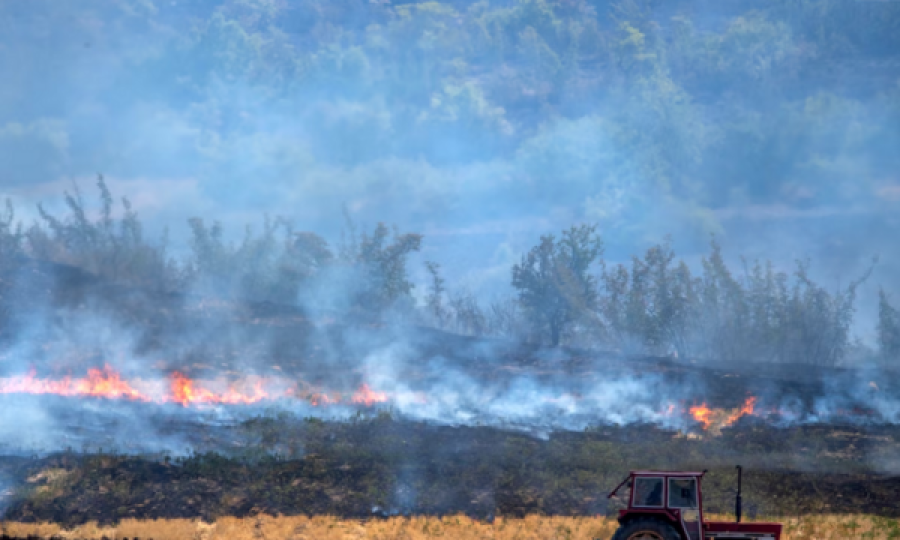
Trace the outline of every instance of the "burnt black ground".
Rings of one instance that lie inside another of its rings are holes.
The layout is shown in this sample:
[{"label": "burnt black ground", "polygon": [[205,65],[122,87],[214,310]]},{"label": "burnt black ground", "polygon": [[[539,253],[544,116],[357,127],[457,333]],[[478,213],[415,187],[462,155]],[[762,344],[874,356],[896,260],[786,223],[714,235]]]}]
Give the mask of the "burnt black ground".
[{"label": "burnt black ground", "polygon": [[[4,502],[6,519],[29,522],[46,520],[70,524],[94,520],[109,522],[122,518],[202,517],[211,520],[224,515],[285,514],[330,514],[347,517],[404,514],[468,514],[474,516],[542,514],[592,515],[612,512],[616,507],[605,496],[631,468],[710,469],[704,484],[705,508],[711,512],[727,512],[733,505],[735,463],[745,465],[745,512],[750,515],[862,512],[897,518],[900,479],[879,460],[900,452],[900,429],[825,425],[788,429],[772,428],[753,421],[743,421],[714,438],[692,439],[651,426],[610,427],[579,433],[559,433],[545,440],[493,428],[451,427],[394,420],[385,415],[341,423],[263,417],[243,424],[243,437],[258,444],[229,454],[211,453],[180,457],[63,453],[36,459],[7,457],[0,459],[0,473],[13,492]],[[273,448],[293,448],[294,457],[272,453]]]}]

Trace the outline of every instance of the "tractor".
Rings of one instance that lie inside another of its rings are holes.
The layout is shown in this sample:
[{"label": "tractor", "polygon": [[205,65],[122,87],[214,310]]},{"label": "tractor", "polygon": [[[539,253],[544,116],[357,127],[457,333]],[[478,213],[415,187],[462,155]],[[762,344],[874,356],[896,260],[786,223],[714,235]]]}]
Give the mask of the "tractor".
[{"label": "tractor", "polygon": [[611,540],[781,540],[782,525],[777,523],[741,523],[741,478],[742,470],[738,465],[738,486],[735,507],[736,521],[729,522],[703,521],[701,480],[707,471],[695,472],[634,471],[610,493],[608,499],[616,496],[619,490],[627,484],[630,490],[627,508],[620,510],[618,518],[619,527]]}]

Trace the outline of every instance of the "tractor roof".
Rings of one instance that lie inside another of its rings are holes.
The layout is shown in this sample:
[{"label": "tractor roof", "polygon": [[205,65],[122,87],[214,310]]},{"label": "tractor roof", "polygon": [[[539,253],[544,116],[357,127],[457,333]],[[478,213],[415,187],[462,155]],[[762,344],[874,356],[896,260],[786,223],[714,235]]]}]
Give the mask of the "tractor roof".
[{"label": "tractor roof", "polygon": [[693,477],[702,476],[706,473],[702,472],[678,471],[664,471],[642,470],[638,470],[636,471],[631,471],[631,475],[643,475],[666,476],[687,476]]}]

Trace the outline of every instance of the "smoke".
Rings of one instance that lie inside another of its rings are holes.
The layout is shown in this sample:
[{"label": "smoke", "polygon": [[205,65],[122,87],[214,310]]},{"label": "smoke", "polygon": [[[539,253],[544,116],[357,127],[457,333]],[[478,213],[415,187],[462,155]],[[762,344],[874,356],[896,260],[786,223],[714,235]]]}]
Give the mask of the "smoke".
[{"label": "smoke", "polygon": [[[446,424],[465,425],[487,425],[527,431],[544,437],[554,430],[582,430],[586,427],[601,424],[655,423],[667,427],[674,427],[684,420],[666,417],[666,404],[685,400],[698,393],[689,388],[670,384],[660,377],[631,375],[606,377],[602,375],[602,364],[590,375],[580,378],[555,375],[543,378],[535,374],[502,373],[502,365],[492,364],[499,355],[488,346],[476,348],[478,369],[467,372],[459,367],[459,357],[422,359],[419,351],[400,344],[393,345],[365,357],[364,370],[374,387],[396,397],[392,405],[405,417]],[[484,380],[488,370],[501,370],[502,376],[492,373],[493,380]]]},{"label": "smoke", "polygon": [[[66,450],[183,454],[201,450],[234,451],[261,444],[241,437],[240,424],[259,415],[305,417],[344,421],[358,414],[375,415],[386,410],[399,419],[457,426],[488,426],[547,438],[556,431],[581,431],[602,426],[648,424],[674,431],[701,433],[711,428],[711,433],[740,421],[759,422],[778,427],[828,423],[862,426],[899,423],[900,415],[896,376],[879,370],[819,370],[814,373],[782,373],[766,378],[739,369],[727,372],[670,361],[630,359],[591,351],[535,350],[513,341],[474,339],[398,324],[387,327],[326,323],[304,332],[302,350],[273,345],[283,338],[272,324],[243,325],[220,314],[189,328],[169,328],[155,339],[164,345],[141,351],[139,331],[105,316],[98,308],[76,312],[59,311],[54,318],[37,319],[4,357],[4,377],[20,378],[32,369],[51,380],[82,376],[87,369],[107,365],[152,402],[128,399],[122,396],[54,395],[54,391],[16,391],[0,395],[0,437],[3,453],[31,455]],[[207,391],[223,396],[236,389],[254,396],[250,380],[262,381],[270,397],[249,404],[199,401],[179,403],[171,387],[175,370],[195,378],[196,392]],[[411,480],[397,483],[398,508],[414,506],[415,482]],[[739,412],[747,395],[754,398],[749,412]],[[349,398],[362,387],[368,393],[362,398]],[[706,416],[695,415],[695,409],[712,407]],[[296,323],[283,331],[303,331]]]},{"label": "smoke", "polygon": [[[347,203],[363,223],[387,218],[405,230],[451,232],[429,236],[426,255],[437,254],[452,279],[478,272],[503,244],[523,252],[537,237],[582,220],[602,222],[612,259],[625,259],[647,242],[672,233],[689,256],[698,252],[712,230],[726,235],[738,248],[731,253],[770,257],[787,267],[795,257],[809,254],[829,269],[826,279],[847,278],[874,251],[885,255],[876,281],[892,284],[896,259],[887,247],[896,230],[892,142],[896,142],[894,72],[822,80],[794,75],[810,61],[804,29],[776,10],[751,17],[737,5],[727,8],[669,5],[630,15],[632,24],[649,36],[647,20],[688,41],[668,51],[667,79],[643,79],[617,91],[602,91],[624,75],[604,72],[552,82],[557,68],[530,54],[524,41],[514,59],[487,66],[489,75],[478,77],[442,71],[438,82],[378,50],[420,50],[422,37],[391,38],[397,7],[356,7],[362,11],[316,10],[310,4],[273,10],[226,2],[159,4],[147,9],[91,3],[80,8],[42,10],[40,2],[8,7],[0,14],[15,31],[5,35],[0,64],[18,83],[0,103],[5,121],[0,128],[1,191],[26,206],[48,197],[45,185],[105,173],[114,187],[134,187],[129,195],[154,231],[202,213],[220,219],[235,233],[263,213],[296,217],[303,227],[331,234],[340,226],[339,205]],[[725,72],[690,76],[691,44],[707,37],[721,44],[733,60]],[[455,5],[446,18],[410,7],[415,26],[468,29],[480,13]],[[584,39],[607,30],[610,42],[620,42],[606,11],[577,15],[599,26],[585,28]],[[324,29],[330,25],[357,33],[356,20],[372,20],[352,46],[338,46]],[[505,285],[506,275],[475,282],[479,293]],[[585,47],[584,71],[603,41]],[[678,14],[691,16],[697,27],[676,28]],[[549,84],[560,84],[558,104],[547,96]],[[173,239],[184,241],[185,227],[172,225]],[[856,79],[862,88],[845,90],[842,79]],[[746,87],[739,100],[719,97]],[[386,74],[407,72],[400,85]],[[728,46],[744,40],[752,53]],[[495,43],[478,53],[488,59]]]},{"label": "smoke", "polygon": [[[543,235],[583,221],[600,222],[610,263],[624,260],[672,233],[680,254],[695,265],[712,231],[725,238],[728,256],[771,259],[782,269],[808,254],[824,283],[845,283],[860,273],[875,252],[882,260],[860,297],[856,333],[873,343],[875,284],[898,290],[897,211],[898,86],[896,65],[887,62],[833,81],[817,71],[814,57],[830,55],[825,43],[813,43],[797,18],[769,10],[751,16],[735,6],[684,22],[685,3],[624,15],[640,40],[602,11],[552,15],[567,23],[530,20],[526,4],[513,8],[523,26],[494,30],[502,5],[395,7],[381,2],[347,11],[306,1],[282,8],[239,2],[81,3],[78,8],[34,1],[1,4],[0,70],[17,83],[0,88],[0,195],[11,197],[28,225],[37,202],[58,209],[61,191],[103,172],[116,195],[127,195],[152,238],[168,227],[175,255],[188,253],[190,217],[222,221],[227,242],[264,215],[288,217],[300,229],[338,239],[345,206],[365,231],[381,219],[426,236],[422,252],[409,258],[419,297],[424,286],[421,260],[439,261],[450,283],[467,285],[479,298],[509,291],[509,267]],[[119,310],[109,290],[74,300],[31,295],[58,286],[33,275],[18,276],[14,337],[0,353],[2,375],[81,376],[107,364],[127,378],[165,387],[176,369],[209,379],[279,377],[323,391],[350,393],[363,383],[390,396],[388,404],[401,417],[446,424],[499,426],[539,435],[605,424],[651,423],[670,429],[696,429],[685,409],[721,392],[708,376],[681,379],[592,357],[571,374],[561,369],[573,356],[535,357],[505,343],[470,342],[401,325],[367,330],[342,319],[362,287],[360,272],[343,270],[312,277],[300,295],[279,298],[296,324],[280,326],[243,304],[205,300],[213,291],[199,286],[175,300],[148,291],[127,293],[139,310]],[[147,452],[182,452],[199,441],[166,423],[170,415],[186,425],[236,425],[260,408],[222,405],[202,408],[7,394],[0,418],[0,442],[17,451],[60,449],[85,442]],[[900,414],[893,383],[880,371],[838,375],[788,392],[779,381],[758,390],[757,410],[784,424],[837,420],[898,422]],[[353,406],[316,407],[302,400],[283,400],[276,405],[297,414],[347,418]],[[580,46],[546,33],[581,20]],[[672,42],[667,50],[603,50],[609,44],[649,47]],[[702,63],[707,44],[730,62]],[[400,507],[415,491],[397,493]],[[746,396],[729,395],[728,407]]]}]

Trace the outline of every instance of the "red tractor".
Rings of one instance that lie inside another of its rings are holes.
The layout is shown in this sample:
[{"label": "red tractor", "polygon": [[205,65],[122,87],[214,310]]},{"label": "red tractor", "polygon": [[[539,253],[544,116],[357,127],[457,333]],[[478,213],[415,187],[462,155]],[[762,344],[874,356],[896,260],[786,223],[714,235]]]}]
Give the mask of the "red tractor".
[{"label": "red tractor", "polygon": [[609,498],[613,498],[626,483],[631,489],[627,508],[619,511],[619,527],[611,540],[711,540],[718,539],[741,540],[781,540],[782,525],[777,523],[741,523],[741,467],[738,466],[738,488],[735,508],[736,522],[716,522],[703,520],[701,481],[707,471],[697,472],[632,471],[629,476],[610,493]]}]

